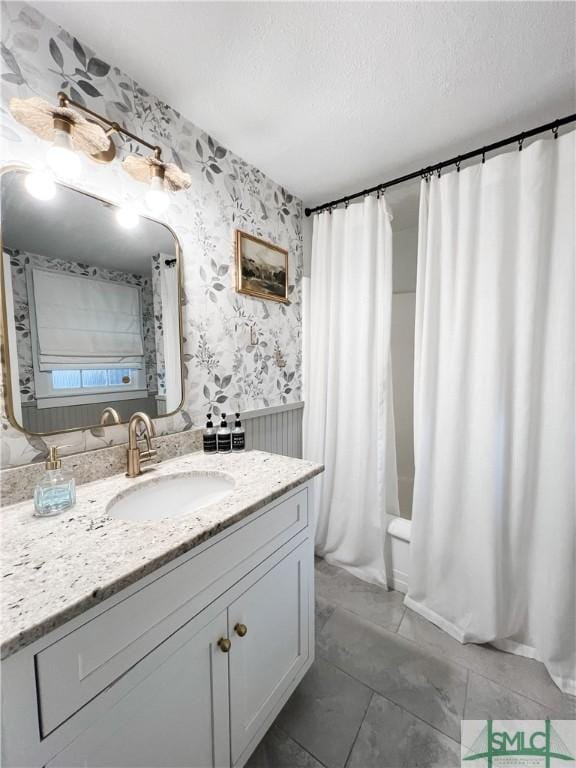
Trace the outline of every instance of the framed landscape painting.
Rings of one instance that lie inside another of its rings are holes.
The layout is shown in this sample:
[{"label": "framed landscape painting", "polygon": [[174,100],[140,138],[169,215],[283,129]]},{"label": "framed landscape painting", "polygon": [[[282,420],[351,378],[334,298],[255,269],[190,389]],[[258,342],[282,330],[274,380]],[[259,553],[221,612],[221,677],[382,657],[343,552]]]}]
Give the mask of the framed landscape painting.
[{"label": "framed landscape painting", "polygon": [[236,266],[237,292],[260,298],[281,302],[288,302],[288,251],[240,230],[236,230]]}]

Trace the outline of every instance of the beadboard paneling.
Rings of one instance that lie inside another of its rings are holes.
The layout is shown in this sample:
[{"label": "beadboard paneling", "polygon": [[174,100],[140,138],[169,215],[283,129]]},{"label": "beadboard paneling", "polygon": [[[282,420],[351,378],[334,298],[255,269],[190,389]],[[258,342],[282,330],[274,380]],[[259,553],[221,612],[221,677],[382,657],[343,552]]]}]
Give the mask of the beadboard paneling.
[{"label": "beadboard paneling", "polygon": [[103,408],[110,406],[117,410],[122,421],[126,422],[135,411],[143,411],[155,417],[157,411],[157,400],[153,397],[90,404],[63,406],[51,408],[38,409],[34,406],[23,404],[23,420],[25,428],[30,432],[43,433],[57,432],[66,429],[75,429],[84,428],[88,425],[98,425]]},{"label": "beadboard paneling", "polygon": [[289,405],[249,412],[243,415],[243,423],[246,433],[246,449],[256,449],[302,459],[302,422],[304,403],[297,403]]}]

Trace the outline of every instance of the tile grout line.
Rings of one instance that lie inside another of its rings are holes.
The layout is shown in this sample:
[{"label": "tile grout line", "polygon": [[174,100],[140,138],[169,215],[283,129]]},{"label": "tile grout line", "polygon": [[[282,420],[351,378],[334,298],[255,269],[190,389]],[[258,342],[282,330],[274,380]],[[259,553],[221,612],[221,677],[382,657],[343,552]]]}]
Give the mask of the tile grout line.
[{"label": "tile grout line", "polygon": [[[363,714],[351,747],[348,753],[348,757],[350,756],[351,750],[355,743],[361,726],[364,721],[369,706],[375,692],[372,688],[361,681],[347,671],[342,669],[319,653],[316,658],[321,658],[323,662],[347,677],[356,684],[369,691],[370,695],[368,699],[368,702]],[[313,753],[309,749],[299,742],[297,738],[291,734],[279,725],[278,728],[286,735],[294,741],[322,765],[326,767],[324,763]]]},{"label": "tile grout line", "polygon": [[[538,704],[551,710],[555,710],[555,705],[551,705],[547,703],[519,691],[503,684],[502,682],[495,680],[482,673],[468,667],[464,667],[471,673],[483,678],[489,682],[497,685],[505,690],[510,692],[515,695],[522,697],[533,703]],[[558,688],[559,695],[564,696],[570,696],[570,694],[566,694]],[[574,705],[576,708],[576,698],[574,701]],[[523,659],[528,657],[519,657]],[[551,681],[554,686],[556,684]]]},{"label": "tile grout line", "polygon": [[349,672],[328,659],[318,650],[318,655],[326,662],[330,663],[340,671],[346,674],[365,687],[369,689],[372,693],[377,695],[384,699],[393,705],[401,709],[409,715],[423,723],[454,743],[459,744],[457,741],[436,726],[430,723],[420,716],[412,712],[405,707],[389,698],[384,694],[359,679]]},{"label": "tile grout line", "polygon": [[344,768],[348,768],[351,757],[363,724],[364,724],[367,714],[371,704],[374,697],[374,692],[373,690],[369,699],[365,710],[350,748],[344,764]]},{"label": "tile grout line", "polygon": [[[544,707],[549,710],[554,711],[556,707],[534,698],[509,687],[471,668],[463,666],[468,672],[482,678],[490,683],[498,686],[504,690],[514,695],[525,699],[531,703]],[[565,694],[559,689],[559,694],[564,696],[570,694]],[[573,714],[576,718],[576,710]],[[552,718],[555,719],[562,719],[560,718]]]},{"label": "tile grout line", "polygon": [[[484,679],[490,683],[497,685],[503,689],[530,702],[546,708],[553,711],[554,707],[532,698],[507,687],[480,673],[464,665],[450,661],[466,672],[466,677],[464,703],[463,711],[461,719],[465,719],[465,713],[467,708],[470,679],[470,675],[473,674]],[[355,676],[355,675],[339,666],[329,659],[317,648],[317,653],[324,661],[329,663],[343,672],[353,679],[389,701],[420,720],[444,735],[454,741],[453,738],[438,728],[419,716],[397,703]],[[401,635],[402,639],[407,640],[415,645],[423,647],[418,641],[413,641]],[[375,625],[367,619],[362,619],[376,627],[382,629],[379,625]],[[357,614],[342,608],[339,609],[356,616]],[[576,719],[573,717],[567,719]]]},{"label": "tile grout line", "polygon": [[329,659],[322,655],[321,656],[323,662],[336,669],[345,675],[356,683],[360,685],[368,690],[373,693],[375,692],[373,688],[360,680],[356,676],[352,674],[348,671],[343,669]]},{"label": "tile grout line", "polygon": [[[399,638],[421,650],[427,649],[432,657],[439,661],[449,665],[456,666],[463,669],[468,670],[469,668],[462,664],[446,658],[445,654],[438,650],[434,646],[427,644],[424,646],[419,642],[403,635],[400,635],[396,630],[392,631],[390,627],[386,627],[375,623],[369,619],[348,609],[336,604],[332,604],[334,608],[355,617],[368,624],[372,627],[378,630],[383,631],[391,635],[395,635]],[[334,614],[332,614],[323,627],[319,635],[324,631],[326,625],[332,619]]]},{"label": "tile grout line", "polygon": [[[470,672],[498,685],[508,691],[550,709],[554,709],[554,706],[532,696],[503,684],[500,679],[496,680],[483,673],[469,666],[460,660],[450,659],[451,663],[455,664]],[[399,632],[402,623],[409,609],[404,605],[404,613],[397,630],[399,636],[435,653],[440,653],[436,646],[426,641],[415,640]],[[489,645],[496,653],[507,653],[487,643],[488,644],[474,643],[461,643],[460,645],[463,649],[468,645],[472,647],[477,647],[481,648],[485,645]],[[439,627],[418,614],[415,614],[450,638],[458,641]],[[530,661],[534,661],[542,666],[548,675],[549,675],[544,665],[536,659],[532,659],[515,654],[507,654],[516,658],[525,658]],[[570,696],[559,689],[558,690],[559,695],[564,696]],[[576,703],[576,697],[572,697]],[[549,680],[555,685],[551,678]]]},{"label": "tile grout line", "polygon": [[[553,710],[554,706],[518,690],[502,683],[501,680],[496,680],[459,660],[450,659],[450,663],[454,664],[471,673],[483,678],[518,696],[525,698],[530,701]],[[400,637],[411,642],[424,649],[429,650],[434,654],[440,654],[440,650],[434,645],[425,641],[415,640],[402,634],[398,633]],[[483,644],[472,643],[466,644],[459,644],[463,647],[469,645],[473,647],[483,647]],[[558,689],[559,695],[564,696],[569,695]],[[445,631],[430,622],[433,626],[443,632]],[[528,658],[519,656],[515,654],[509,654],[519,658]],[[505,653],[496,648],[494,650],[498,652]],[[454,639],[447,633],[445,633],[449,638]]]},{"label": "tile grout line", "polygon": [[464,706],[461,720],[467,719],[466,717],[466,713],[468,701],[469,686],[470,678],[470,670],[467,670],[466,682],[465,687]]},{"label": "tile grout line", "polygon": [[407,609],[405,605],[403,605],[403,610],[401,618],[399,623],[395,631],[395,632],[398,636],[403,637],[399,632],[401,626],[403,622],[406,612]]},{"label": "tile grout line", "polygon": [[[392,704],[399,707],[404,711],[430,727],[456,744],[460,743],[440,729],[386,696],[355,676],[355,675],[341,667],[326,657],[318,647],[317,638],[316,639],[316,652],[322,659],[370,690],[388,701]],[[376,624],[360,615],[346,609],[323,598],[327,602],[335,608],[368,623],[373,627],[394,634],[418,648],[421,648],[420,644],[394,632],[390,632],[381,626]],[[469,669],[460,665],[456,665],[466,671],[466,681],[468,681],[469,673]],[[330,617],[326,622],[322,629],[317,636],[321,635],[325,626],[330,620],[334,616],[333,612]],[[437,659],[446,662],[446,659],[434,653],[432,655]],[[464,710],[466,699],[464,699]]]},{"label": "tile grout line", "polygon": [[[368,623],[372,626],[378,629],[383,630],[393,635],[395,634],[407,641],[419,645],[416,641],[413,641],[406,637],[397,633],[402,620],[401,619],[397,626],[395,621],[385,625],[378,624],[363,615],[358,613],[351,609],[330,601],[321,595],[317,595],[315,597],[321,597],[326,602],[335,610],[339,610]],[[322,632],[325,626],[333,616],[333,611],[330,617],[326,621],[318,634]]]},{"label": "tile grout line", "polygon": [[[441,655],[441,651],[434,645],[425,641],[415,640],[400,633],[399,630],[406,613],[407,609],[404,605],[404,612],[400,621],[396,629],[392,632],[390,628],[391,625],[385,626],[375,623],[370,619],[347,608],[331,601],[322,595],[319,596],[336,609],[340,610],[357,617],[378,629],[391,632],[406,641],[418,647],[428,651],[442,661],[446,661],[445,657]],[[499,681],[492,678],[470,667],[463,662],[458,660],[450,659],[449,663],[457,666],[465,670],[469,673],[471,672],[495,684],[516,695],[523,697],[532,702],[552,710],[556,707],[503,684]],[[442,630],[431,622],[428,622],[433,626],[442,631]],[[568,695],[563,692],[559,690],[559,695]],[[470,644],[474,646],[477,645],[481,648],[481,644]],[[325,623],[326,624],[332,617],[333,613]],[[318,634],[322,634],[325,624],[322,629]],[[444,633],[449,637],[451,637],[448,633]],[[504,653],[498,649],[494,650]],[[461,644],[463,647],[468,644]]]},{"label": "tile grout line", "polygon": [[282,733],[286,738],[292,741],[296,744],[309,756],[323,768],[328,768],[325,763],[324,763],[315,755],[307,748],[298,741],[295,737],[290,734],[283,728],[274,721],[273,725],[275,725]]}]

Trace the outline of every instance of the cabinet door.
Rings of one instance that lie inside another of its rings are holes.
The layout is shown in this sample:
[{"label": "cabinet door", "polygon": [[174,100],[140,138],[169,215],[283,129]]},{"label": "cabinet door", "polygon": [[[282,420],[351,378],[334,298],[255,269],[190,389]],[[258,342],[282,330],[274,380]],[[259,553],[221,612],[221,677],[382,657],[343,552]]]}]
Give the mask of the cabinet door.
[{"label": "cabinet door", "polygon": [[152,653],[159,655],[159,664],[122,699],[48,764],[47,768],[201,768],[229,766],[228,659],[216,645],[220,637],[225,637],[227,632],[226,611],[207,624],[201,615],[183,627]]},{"label": "cabinet door", "polygon": [[304,542],[269,571],[230,606],[228,612],[228,631],[232,644],[230,652],[230,703],[232,763],[236,762],[282,695],[309,658],[309,588],[313,558],[310,542]]}]

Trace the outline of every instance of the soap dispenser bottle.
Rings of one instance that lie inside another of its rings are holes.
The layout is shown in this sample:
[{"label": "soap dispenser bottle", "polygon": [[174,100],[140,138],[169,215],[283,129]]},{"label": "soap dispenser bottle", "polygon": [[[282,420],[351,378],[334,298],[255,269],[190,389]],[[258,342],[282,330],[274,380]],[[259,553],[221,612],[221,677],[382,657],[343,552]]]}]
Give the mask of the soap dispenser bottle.
[{"label": "soap dispenser bottle", "polygon": [[218,449],[217,444],[217,431],[214,427],[211,412],[207,416],[207,422],[203,434],[203,449],[205,453],[216,453]]},{"label": "soap dispenser bottle", "polygon": [[232,432],[232,451],[237,452],[245,450],[245,433],[244,429],[240,420],[240,413],[235,413],[236,418],[233,431]]},{"label": "soap dispenser bottle", "polygon": [[226,420],[226,414],[222,413],[222,420],[217,435],[217,440],[218,452],[225,453],[231,452],[231,433]]},{"label": "soap dispenser bottle", "polygon": [[50,450],[49,457],[45,464],[46,474],[36,486],[34,496],[35,516],[43,517],[56,515],[72,507],[76,500],[75,480],[71,471],[62,468],[62,462],[58,455],[58,447],[52,446]]}]

